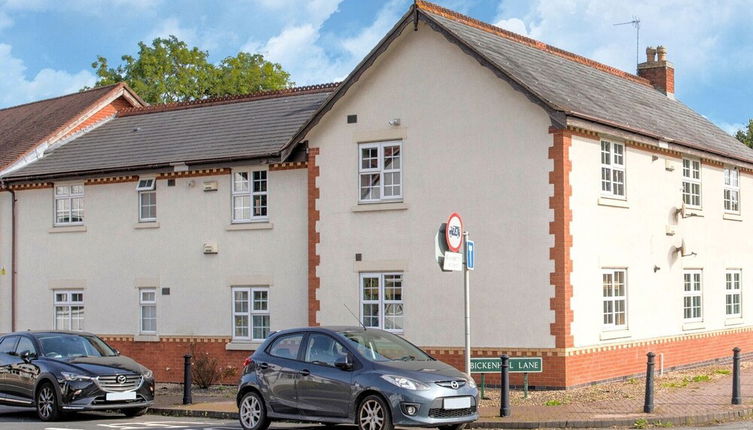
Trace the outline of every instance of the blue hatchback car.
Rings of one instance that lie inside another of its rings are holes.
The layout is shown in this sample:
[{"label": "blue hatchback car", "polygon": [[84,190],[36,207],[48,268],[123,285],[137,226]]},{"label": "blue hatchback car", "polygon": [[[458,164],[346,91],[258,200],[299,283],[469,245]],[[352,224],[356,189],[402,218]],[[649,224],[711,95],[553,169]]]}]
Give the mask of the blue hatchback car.
[{"label": "blue hatchback car", "polygon": [[438,427],[443,430],[460,430],[468,423],[478,419],[478,390],[473,380],[453,367],[436,360],[403,338],[382,330],[353,327],[318,327],[286,330],[270,335],[257,351],[246,360],[237,397],[241,426],[247,430],[265,430],[272,420],[286,420],[357,424],[361,430],[390,430],[395,426]]}]

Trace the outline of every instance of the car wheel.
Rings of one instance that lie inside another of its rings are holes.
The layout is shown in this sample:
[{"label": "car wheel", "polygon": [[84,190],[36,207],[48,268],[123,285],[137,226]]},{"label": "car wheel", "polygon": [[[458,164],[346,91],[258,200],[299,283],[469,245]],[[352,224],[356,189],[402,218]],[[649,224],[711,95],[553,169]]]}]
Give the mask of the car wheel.
[{"label": "car wheel", "polygon": [[125,416],[130,417],[135,417],[144,415],[147,412],[148,408],[129,408],[127,409],[123,409],[122,412]]},{"label": "car wheel", "polygon": [[462,430],[466,427],[467,423],[460,423],[462,424],[451,425],[439,426],[438,429],[441,430]]},{"label": "car wheel", "polygon": [[48,382],[41,385],[38,389],[35,397],[37,414],[40,420],[45,421],[56,421],[60,416],[60,410],[54,387]]},{"label": "car wheel", "polygon": [[359,430],[393,430],[390,413],[388,408],[384,401],[379,396],[371,395],[363,399],[358,408],[357,415]]},{"label": "car wheel", "polygon": [[244,430],[266,430],[270,423],[270,421],[267,417],[266,408],[262,398],[258,393],[251,391],[244,395],[240,403],[239,412],[239,417],[240,423]]}]

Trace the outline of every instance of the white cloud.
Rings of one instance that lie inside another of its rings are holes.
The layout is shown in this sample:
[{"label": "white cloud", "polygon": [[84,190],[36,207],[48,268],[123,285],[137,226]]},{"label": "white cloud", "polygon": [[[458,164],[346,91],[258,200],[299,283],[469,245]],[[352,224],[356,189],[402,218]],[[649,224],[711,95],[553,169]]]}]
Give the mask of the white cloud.
[{"label": "white cloud", "polygon": [[26,68],[22,60],[12,56],[12,47],[7,44],[0,44],[0,64],[4,64],[0,69],[0,106],[11,106],[76,92],[85,86],[92,86],[97,79],[91,72],[84,70],[74,73],[46,68],[41,70],[33,77],[29,79],[25,76]]}]

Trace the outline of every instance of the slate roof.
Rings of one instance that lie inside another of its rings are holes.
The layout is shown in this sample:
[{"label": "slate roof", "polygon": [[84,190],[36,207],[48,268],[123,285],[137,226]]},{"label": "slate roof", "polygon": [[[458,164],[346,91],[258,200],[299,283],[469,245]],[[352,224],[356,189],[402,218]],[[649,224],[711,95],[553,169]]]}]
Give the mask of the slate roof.
[{"label": "slate roof", "polygon": [[670,98],[644,82],[642,78],[619,71],[584,58],[475,20],[429,3],[418,1],[418,7],[437,24],[468,45],[554,109],[576,117],[608,123],[668,141],[682,144],[744,161],[753,162],[753,149],[749,148],[679,101]]},{"label": "slate roof", "polygon": [[294,132],[311,116],[337,84],[321,85],[191,102],[131,109],[119,114],[116,118],[52,151],[48,156],[6,176],[11,180],[62,174],[99,172],[162,167],[181,162],[188,164],[235,159],[248,159],[276,155]]},{"label": "slate roof", "polygon": [[0,109],[0,169],[14,162],[24,154],[65,128],[70,123],[76,120],[99,101],[104,99],[114,90],[124,84],[114,84],[81,92],[12,107]]}]

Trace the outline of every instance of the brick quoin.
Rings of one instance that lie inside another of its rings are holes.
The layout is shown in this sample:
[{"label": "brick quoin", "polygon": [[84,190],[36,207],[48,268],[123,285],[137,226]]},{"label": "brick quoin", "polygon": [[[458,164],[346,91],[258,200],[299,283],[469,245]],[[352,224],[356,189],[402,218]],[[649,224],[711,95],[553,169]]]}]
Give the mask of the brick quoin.
[{"label": "brick quoin", "polygon": [[320,303],[317,297],[317,292],[320,286],[320,280],[317,274],[317,268],[320,262],[320,256],[318,255],[317,246],[320,241],[320,236],[317,230],[317,224],[320,218],[320,213],[316,206],[320,191],[317,182],[320,169],[317,163],[317,157],[320,150],[317,146],[316,148],[308,148],[307,157],[307,166],[308,172],[307,176],[308,206],[308,326],[319,326],[317,314],[320,308]]}]

